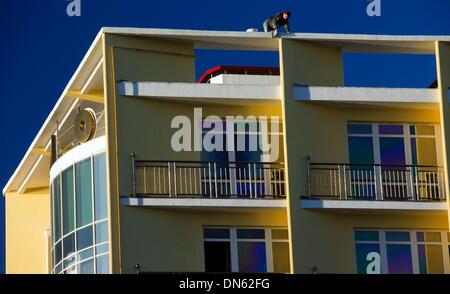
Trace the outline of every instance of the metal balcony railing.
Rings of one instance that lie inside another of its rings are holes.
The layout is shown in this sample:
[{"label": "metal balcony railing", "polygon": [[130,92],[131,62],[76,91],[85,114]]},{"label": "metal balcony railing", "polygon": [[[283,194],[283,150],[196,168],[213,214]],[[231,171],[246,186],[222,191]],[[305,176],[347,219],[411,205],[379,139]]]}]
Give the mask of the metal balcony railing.
[{"label": "metal balcony railing", "polygon": [[395,165],[367,165],[332,163],[312,163],[308,162],[308,189],[310,198],[323,198],[359,200],[378,200],[401,201],[446,201],[444,183],[444,173],[442,168],[437,166]]},{"label": "metal balcony railing", "polygon": [[284,164],[280,163],[246,162],[216,162],[194,161],[136,161],[132,155],[133,167],[133,192],[136,197],[157,197],[164,198],[168,197],[181,198],[236,198],[269,199],[285,198],[285,171]]},{"label": "metal balcony railing", "polygon": [[[77,146],[83,143],[80,138],[75,135],[75,128],[80,127],[74,123],[71,123],[63,128],[57,132],[56,140],[57,148],[56,153],[57,151],[57,159],[63,155],[68,151]],[[105,113],[103,108],[102,110],[95,112],[95,118],[96,124],[94,133],[91,139],[94,139],[105,135],[106,131],[105,124]],[[57,128],[59,129],[59,125]]]}]

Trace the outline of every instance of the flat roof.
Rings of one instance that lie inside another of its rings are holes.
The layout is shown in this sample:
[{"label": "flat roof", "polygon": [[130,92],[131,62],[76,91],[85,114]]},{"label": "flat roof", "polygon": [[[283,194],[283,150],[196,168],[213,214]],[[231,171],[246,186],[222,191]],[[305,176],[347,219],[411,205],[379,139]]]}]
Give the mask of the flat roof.
[{"label": "flat roof", "polygon": [[[181,40],[194,43],[195,48],[200,49],[225,49],[248,50],[278,50],[278,38],[272,38],[271,33],[259,32],[231,31],[219,31],[172,29],[137,28],[104,27],[102,31],[106,33],[147,37],[157,37],[167,39]],[[450,42],[450,36],[446,35],[385,35],[363,34],[341,34],[319,33],[293,33],[280,37],[283,39],[290,39],[310,41],[332,46],[342,47],[344,51],[353,52],[363,51],[366,52],[380,52],[430,54],[434,53],[435,42],[438,41]]]}]

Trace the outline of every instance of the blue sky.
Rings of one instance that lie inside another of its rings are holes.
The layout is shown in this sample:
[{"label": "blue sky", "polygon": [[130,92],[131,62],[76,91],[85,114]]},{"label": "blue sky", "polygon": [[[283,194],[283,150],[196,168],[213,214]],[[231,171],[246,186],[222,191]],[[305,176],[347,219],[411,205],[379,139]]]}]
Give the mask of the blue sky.
[{"label": "blue sky", "polygon": [[[123,0],[81,0],[81,16],[71,18],[66,15],[67,0],[0,0],[0,16],[0,80],[2,92],[0,102],[2,132],[1,153],[0,186],[4,186],[39,129],[97,33],[102,26],[154,27],[214,30],[231,30],[242,31],[250,27],[260,27],[267,15],[284,10],[292,10],[291,30],[297,32],[346,33],[430,35],[450,35],[450,0],[381,0],[381,16],[370,18],[366,13],[367,0],[338,1],[334,0],[314,0],[202,1],[171,0],[161,1]],[[433,56],[357,55],[345,55],[346,85],[425,87],[435,79],[435,65]],[[216,65],[277,65],[277,56],[269,53],[250,54],[240,53],[200,52],[197,62],[199,75],[203,69]],[[3,234],[0,234],[0,249],[4,248]],[[0,256],[0,265],[4,263],[4,256]],[[0,208],[2,223],[4,214]]]}]

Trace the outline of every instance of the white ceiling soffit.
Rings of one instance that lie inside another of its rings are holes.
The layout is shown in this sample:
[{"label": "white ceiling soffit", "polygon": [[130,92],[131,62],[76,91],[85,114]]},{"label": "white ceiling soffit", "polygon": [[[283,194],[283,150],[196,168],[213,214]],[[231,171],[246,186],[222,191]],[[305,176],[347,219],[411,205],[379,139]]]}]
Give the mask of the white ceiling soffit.
[{"label": "white ceiling soffit", "polygon": [[[50,113],[16,169],[3,189],[3,194],[13,191],[22,190],[32,187],[36,187],[39,185],[48,186],[48,173],[49,163],[47,158],[33,152],[34,148],[45,146],[48,148],[51,137],[56,128],[56,121],[61,120],[72,105],[73,99],[65,99],[66,93],[71,89],[81,89],[92,74],[95,68],[99,67],[99,61],[102,57],[102,46],[101,37],[103,32],[101,30],[97,35],[81,62],[77,69],[69,81],[58,100],[56,104]],[[47,174],[42,174],[44,170]],[[27,185],[22,185],[25,181]],[[38,175],[37,179],[34,175]]]},{"label": "white ceiling soffit", "polygon": [[187,30],[163,29],[139,28],[122,28],[106,27],[102,30],[107,33],[132,36],[149,37],[159,38],[192,43],[196,49],[212,49],[235,50],[258,50],[277,51],[279,42],[277,38],[272,38],[271,33],[259,32],[246,32],[224,31]]}]

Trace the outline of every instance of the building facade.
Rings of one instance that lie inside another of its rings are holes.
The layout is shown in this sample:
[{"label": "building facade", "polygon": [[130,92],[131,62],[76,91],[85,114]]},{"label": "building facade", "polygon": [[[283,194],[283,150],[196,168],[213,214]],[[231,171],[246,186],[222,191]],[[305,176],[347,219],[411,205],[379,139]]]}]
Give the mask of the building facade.
[{"label": "building facade", "polygon": [[[337,273],[450,273],[449,196],[450,108],[449,99],[450,75],[450,37],[296,34],[274,39],[268,33],[116,28],[103,28],[100,32],[3,191],[6,201],[6,273],[56,273],[219,272]],[[430,54],[436,56],[437,88],[424,89],[353,87],[344,86],[343,52],[366,52],[412,54]],[[280,68],[216,67],[195,82],[195,59],[197,49],[269,51],[279,53]]]}]

